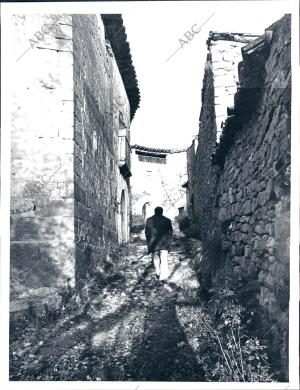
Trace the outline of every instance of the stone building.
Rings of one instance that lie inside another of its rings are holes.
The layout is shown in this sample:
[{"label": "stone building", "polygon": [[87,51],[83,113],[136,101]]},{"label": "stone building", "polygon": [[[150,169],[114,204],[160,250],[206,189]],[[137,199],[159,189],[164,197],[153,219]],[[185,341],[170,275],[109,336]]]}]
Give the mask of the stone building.
[{"label": "stone building", "polygon": [[[241,48],[258,37],[257,35],[240,33],[216,32],[210,32],[207,42],[208,52],[203,83],[202,98],[202,102],[204,107],[201,112],[200,121],[200,125],[208,132],[206,142],[201,149],[201,165],[195,163],[196,159],[200,154],[197,153],[199,136],[196,136],[187,152],[187,160],[189,176],[187,188],[187,206],[191,219],[196,225],[196,230],[201,229],[201,236],[203,239],[207,231],[207,224],[210,223],[210,213],[206,211],[212,206],[210,198],[206,196],[206,191],[212,193],[215,185],[213,178],[206,176],[207,170],[214,169],[211,165],[212,157],[215,153],[216,146],[219,142],[222,131],[227,115],[227,108],[234,106],[234,97],[237,90],[239,81],[238,76],[238,65],[242,60],[242,55]],[[202,177],[201,183],[197,178]],[[201,224],[198,222],[201,217]]]},{"label": "stone building", "polygon": [[[102,271],[110,244],[127,241],[129,234],[130,200],[129,179],[131,175],[130,164],[130,125],[139,103],[139,90],[121,15],[13,15],[12,22],[15,30],[14,41],[16,51],[15,78],[12,85],[11,184],[11,307],[25,307],[30,296],[53,294],[56,288],[68,278],[79,287],[87,274],[96,270]],[[30,50],[21,55],[30,46]]]},{"label": "stone building", "polygon": [[[160,206],[164,208],[164,214],[175,222],[175,217],[179,216],[186,208],[186,198],[185,189],[181,187],[187,181],[186,158],[186,149],[171,149],[155,148],[138,145],[132,147],[132,168],[133,176],[131,181],[132,203],[132,227],[133,231],[143,229],[146,218],[153,215],[153,211],[156,206]],[[174,224],[175,229],[178,226]]]},{"label": "stone building", "polygon": [[[205,241],[213,240],[221,243],[225,260],[224,267],[243,284],[257,286],[256,297],[262,309],[264,322],[277,362],[281,363],[282,375],[286,378],[288,374],[288,314],[289,292],[289,238],[290,180],[291,71],[290,46],[291,42],[290,23],[290,14],[284,17],[266,29],[264,35],[248,42],[238,42],[249,38],[240,34],[211,34],[208,40],[208,51],[202,93],[202,105],[197,146],[195,142],[188,150],[188,205],[198,237]],[[228,65],[236,70],[228,75],[226,70]],[[218,98],[228,92],[231,96],[224,100]],[[241,47],[241,62],[237,55]],[[232,51],[232,45],[236,46]]]}]

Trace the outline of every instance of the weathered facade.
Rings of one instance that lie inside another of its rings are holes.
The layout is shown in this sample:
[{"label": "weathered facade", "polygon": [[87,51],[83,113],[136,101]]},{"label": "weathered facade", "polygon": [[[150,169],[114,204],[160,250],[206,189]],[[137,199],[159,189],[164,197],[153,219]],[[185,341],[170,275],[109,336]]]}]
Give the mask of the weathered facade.
[{"label": "weathered facade", "polygon": [[[290,161],[290,105],[291,99],[290,16],[286,15],[267,29],[264,35],[243,45],[241,50],[242,60],[237,66],[238,75],[237,90],[233,97],[234,105],[220,108],[221,102],[217,99],[218,89],[223,76],[219,76],[218,71],[226,66],[225,57],[230,61],[232,52],[227,43],[223,48],[224,56],[220,61],[215,50],[214,42],[220,38],[213,33],[208,41],[208,51],[202,95],[202,105],[197,149],[193,145],[188,151],[188,161],[189,173],[188,183],[190,196],[188,206],[199,237],[203,240],[220,240],[226,260],[225,266],[236,278],[245,283],[257,282],[258,286],[257,298],[263,310],[266,330],[271,338],[274,352],[279,352],[283,375],[287,377],[288,346],[289,259]],[[217,137],[217,128],[222,127],[221,138]],[[236,41],[236,34],[229,35],[230,40]],[[224,73],[224,84],[226,87],[228,77]],[[228,111],[225,119],[223,116],[225,107]],[[221,124],[217,117],[222,114]],[[217,44],[222,47],[223,40]]]},{"label": "weathered facade", "polygon": [[[139,103],[139,90],[121,15],[14,15],[13,22],[17,33],[15,37],[18,54],[25,50],[31,41],[32,49],[17,61],[15,83],[13,87],[11,183],[11,287],[12,310],[28,305],[28,297],[53,294],[56,288],[68,278],[79,287],[87,273],[102,269],[110,243],[127,241],[129,234],[130,196],[129,179],[131,175],[129,146],[130,140],[130,124]],[[24,297],[24,306],[20,303]]]},{"label": "weathered facade", "polygon": [[145,219],[153,214],[155,207],[160,206],[164,208],[164,215],[173,220],[181,213],[186,206],[186,198],[185,189],[181,187],[186,181],[187,177],[186,164],[186,154],[185,149],[170,149],[154,148],[136,145],[132,146],[132,169],[133,175],[131,183],[132,199],[132,230],[139,230],[143,228]]}]

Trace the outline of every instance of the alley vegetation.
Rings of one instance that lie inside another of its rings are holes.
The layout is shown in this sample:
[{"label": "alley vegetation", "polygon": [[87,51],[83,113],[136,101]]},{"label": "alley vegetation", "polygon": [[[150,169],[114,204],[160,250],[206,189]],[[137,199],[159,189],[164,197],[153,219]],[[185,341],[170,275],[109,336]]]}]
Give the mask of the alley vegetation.
[{"label": "alley vegetation", "polygon": [[[173,290],[167,290],[155,279],[152,262],[146,254],[145,241],[135,234],[128,245],[117,248],[115,252],[118,262],[112,262],[108,281],[91,278],[79,297],[70,287],[64,286],[61,290],[64,305],[56,312],[30,318],[30,314],[10,327],[10,380],[32,380],[148,381],[272,381],[276,379],[276,367],[269,362],[262,341],[251,332],[251,326],[255,328],[255,313],[237,303],[233,289],[226,288],[205,292],[199,284],[199,256],[202,250],[199,241],[176,236],[170,256],[170,285]],[[207,259],[202,255],[203,267]]]}]

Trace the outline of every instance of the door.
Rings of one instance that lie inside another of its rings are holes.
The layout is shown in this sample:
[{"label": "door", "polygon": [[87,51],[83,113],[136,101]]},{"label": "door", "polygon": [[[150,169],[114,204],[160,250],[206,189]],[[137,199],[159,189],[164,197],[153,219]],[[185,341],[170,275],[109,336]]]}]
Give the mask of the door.
[{"label": "door", "polygon": [[122,190],[121,197],[121,242],[123,242],[127,241],[127,214],[126,201],[125,192],[126,191]]},{"label": "door", "polygon": [[151,204],[150,202],[147,202],[143,205],[142,210],[143,220],[145,224],[147,218],[149,217],[151,212],[150,208]]}]

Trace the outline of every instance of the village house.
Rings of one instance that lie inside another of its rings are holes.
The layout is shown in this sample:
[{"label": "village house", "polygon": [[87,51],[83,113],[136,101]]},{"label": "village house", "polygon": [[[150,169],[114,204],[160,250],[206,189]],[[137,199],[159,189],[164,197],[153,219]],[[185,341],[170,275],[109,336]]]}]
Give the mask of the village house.
[{"label": "village house", "polygon": [[[138,145],[132,145],[132,168],[133,176],[131,182],[132,204],[132,231],[139,231],[144,228],[145,220],[154,213],[154,208],[158,206],[163,207],[166,216],[175,222],[175,218],[179,216],[186,208],[186,192],[182,185],[187,181],[186,158],[186,149],[177,149],[157,148]],[[176,222],[173,228],[178,228]]]},{"label": "village house", "polygon": [[86,276],[94,271],[102,272],[110,244],[128,241],[129,236],[130,202],[130,125],[139,104],[139,89],[121,15],[65,15],[14,15],[15,46],[20,53],[25,51],[35,31],[44,31],[44,37],[33,45],[26,53],[17,59],[14,83],[12,87],[11,178],[11,311],[25,309],[35,296],[43,302],[50,302],[57,287],[69,280],[72,285],[81,286]]}]

